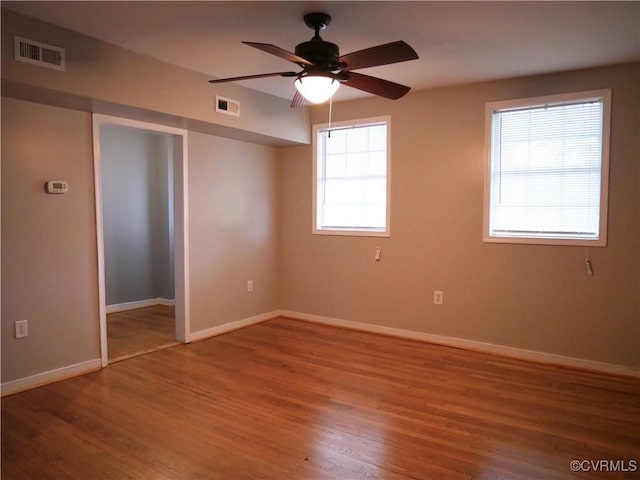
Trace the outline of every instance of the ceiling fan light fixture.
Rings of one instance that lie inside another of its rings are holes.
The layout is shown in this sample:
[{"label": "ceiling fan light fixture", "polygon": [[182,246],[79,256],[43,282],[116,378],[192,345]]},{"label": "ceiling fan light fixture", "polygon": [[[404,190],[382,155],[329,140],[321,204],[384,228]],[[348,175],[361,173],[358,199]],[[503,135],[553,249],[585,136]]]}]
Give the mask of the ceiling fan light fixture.
[{"label": "ceiling fan light fixture", "polygon": [[209,80],[213,84],[270,77],[296,77],[294,83],[297,91],[291,103],[292,108],[299,107],[313,103],[322,103],[332,98],[342,82],[348,87],[371,94],[394,100],[401,98],[410,91],[410,87],[380,78],[358,73],[352,70],[388,65],[418,59],[418,54],[405,41],[397,41],[370,47],[340,56],[339,45],[323,40],[318,33],[329,25],[331,18],[327,13],[315,12],[304,15],[305,24],[316,32],[311,40],[296,45],[294,53],[272,44],[242,41],[242,43],[297,65],[302,71],[285,71]]},{"label": "ceiling fan light fixture", "polygon": [[305,75],[307,76],[297,78],[294,83],[295,86],[302,96],[312,103],[317,104],[322,103],[330,99],[336,92],[340,86],[340,82],[327,76],[313,75]]}]

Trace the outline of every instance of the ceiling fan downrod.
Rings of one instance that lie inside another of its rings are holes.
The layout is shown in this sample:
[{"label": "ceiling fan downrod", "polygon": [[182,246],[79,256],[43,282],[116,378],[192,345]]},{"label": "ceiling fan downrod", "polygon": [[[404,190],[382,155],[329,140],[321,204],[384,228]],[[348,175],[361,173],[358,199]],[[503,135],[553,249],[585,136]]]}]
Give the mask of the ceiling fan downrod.
[{"label": "ceiling fan downrod", "polygon": [[331,16],[329,14],[317,12],[307,14],[303,16],[304,21],[307,26],[315,31],[315,37],[319,37],[319,32],[325,29],[329,24],[331,20]]},{"label": "ceiling fan downrod", "polygon": [[319,68],[308,70],[316,70],[326,72],[339,69],[341,65],[339,64],[338,59],[340,55],[338,45],[325,41],[320,37],[319,32],[327,27],[330,22],[331,18],[328,14],[315,12],[304,15],[305,24],[315,31],[315,36],[309,41],[298,44],[295,48],[295,54],[307,60]]}]

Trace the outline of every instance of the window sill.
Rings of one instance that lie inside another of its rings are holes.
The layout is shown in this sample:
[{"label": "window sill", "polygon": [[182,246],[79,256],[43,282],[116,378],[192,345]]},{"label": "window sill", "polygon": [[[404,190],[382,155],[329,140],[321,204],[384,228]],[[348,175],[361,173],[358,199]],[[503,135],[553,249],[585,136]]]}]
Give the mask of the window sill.
[{"label": "window sill", "polygon": [[390,237],[390,233],[389,231],[366,229],[368,230],[350,229],[313,229],[312,234],[317,235],[347,236],[370,237]]},{"label": "window sill", "polygon": [[566,246],[606,247],[607,243],[606,239],[592,239],[594,240],[584,239],[558,238],[545,238],[523,237],[508,237],[486,236],[482,239],[484,243],[524,244],[535,245]]}]

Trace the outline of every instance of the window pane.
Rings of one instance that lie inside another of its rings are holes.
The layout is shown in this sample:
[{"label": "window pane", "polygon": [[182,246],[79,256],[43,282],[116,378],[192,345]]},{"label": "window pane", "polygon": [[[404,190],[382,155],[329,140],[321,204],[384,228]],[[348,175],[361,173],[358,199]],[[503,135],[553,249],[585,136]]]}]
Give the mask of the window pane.
[{"label": "window pane", "polygon": [[344,130],[335,130],[331,132],[331,136],[329,139],[326,133],[322,133],[326,139],[326,146],[327,154],[329,155],[337,153],[344,153],[346,150],[347,132]]},{"label": "window pane", "polygon": [[387,129],[386,125],[377,125],[369,128],[369,147],[370,151],[385,151],[386,153],[387,147],[386,143],[387,137]]},{"label": "window pane", "polygon": [[516,110],[496,109],[492,115],[489,232],[491,236],[513,236],[537,238],[599,239],[602,173],[604,97],[596,101],[589,99],[568,104],[556,104],[541,106],[521,107]]},{"label": "window pane", "polygon": [[368,168],[371,175],[386,176],[387,170],[387,154],[386,149],[382,151],[373,151],[369,153],[368,162]]},{"label": "window pane", "polygon": [[325,169],[325,177],[342,177],[346,175],[346,156],[341,153],[336,154],[329,154],[326,156]]},{"label": "window pane", "polygon": [[346,148],[348,152],[363,152],[367,151],[368,147],[368,130],[365,126],[365,128],[355,128],[347,130],[347,142]]},{"label": "window pane", "polygon": [[347,154],[346,163],[346,175],[351,177],[355,177],[366,176],[369,174],[367,152],[365,151],[358,151],[360,152],[351,153]]},{"label": "window pane", "polygon": [[338,126],[330,131],[326,130],[317,130],[316,171],[317,175],[316,224],[319,230],[341,230],[385,231],[387,215],[387,190],[388,186],[387,171],[387,124],[380,122],[346,127]]}]

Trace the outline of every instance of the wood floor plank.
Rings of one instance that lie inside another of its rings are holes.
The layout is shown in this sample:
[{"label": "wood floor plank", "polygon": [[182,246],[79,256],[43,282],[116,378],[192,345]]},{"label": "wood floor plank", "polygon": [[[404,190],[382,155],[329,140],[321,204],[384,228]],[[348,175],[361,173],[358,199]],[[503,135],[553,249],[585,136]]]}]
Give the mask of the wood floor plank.
[{"label": "wood floor plank", "polygon": [[175,338],[175,307],[160,305],[152,306],[107,314],[107,326],[108,358],[111,363],[179,344]]},{"label": "wood floor plank", "polygon": [[571,472],[571,460],[607,460],[640,463],[640,380],[541,365],[474,352],[280,318],[200,342],[169,348],[111,365],[103,370],[4,398],[2,402],[2,479],[54,478],[211,479],[472,479],[584,479],[640,478],[640,472]]}]

